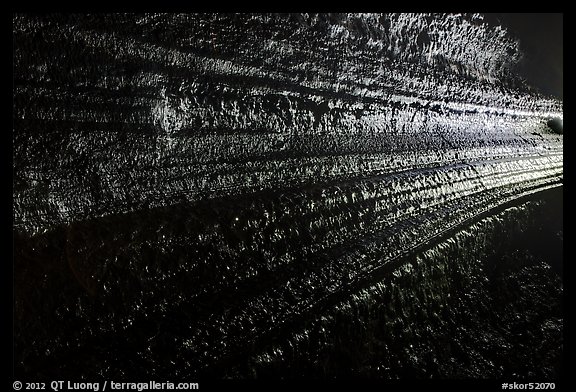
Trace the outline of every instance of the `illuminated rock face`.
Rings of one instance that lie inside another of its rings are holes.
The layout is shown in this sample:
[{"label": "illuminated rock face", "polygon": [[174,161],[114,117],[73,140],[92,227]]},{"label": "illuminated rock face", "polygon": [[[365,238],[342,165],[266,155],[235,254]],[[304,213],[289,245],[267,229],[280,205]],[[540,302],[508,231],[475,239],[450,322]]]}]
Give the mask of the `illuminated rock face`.
[{"label": "illuminated rock face", "polygon": [[[562,185],[562,102],[535,95],[511,74],[519,50],[503,29],[486,25],[478,15],[156,15],[45,16],[16,15],[13,20],[14,52],[14,194],[16,354],[17,370],[27,374],[136,374],[139,368],[170,376],[206,375],[247,377],[272,371],[273,375],[318,373],[317,352],[332,353],[325,376],[338,372],[384,376],[500,376],[508,369],[475,364],[459,373],[448,362],[465,353],[446,352],[435,357],[401,354],[417,337],[405,338],[392,331],[370,366],[338,360],[329,348],[346,329],[363,320],[381,324],[362,344],[398,325],[436,317],[449,295],[471,294],[478,300],[454,306],[460,316],[494,293],[481,285],[460,287],[442,248],[454,246],[453,257],[467,258],[486,253],[495,240],[494,218],[512,226],[515,219],[531,228],[539,225],[528,213],[555,201],[537,202],[534,193]],[[428,288],[421,310],[401,311],[420,284]],[[562,294],[552,272],[541,273],[552,304]],[[543,308],[552,331],[559,331],[557,308]],[[458,279],[480,274],[481,268],[464,263]],[[466,247],[463,238],[475,235],[486,239]],[[429,333],[439,343],[449,327]],[[346,305],[367,308],[352,318]],[[485,267],[493,264],[494,255],[477,258]],[[405,283],[405,293],[381,288]],[[478,356],[487,363],[495,359],[480,349]],[[412,274],[418,272],[411,285],[398,277]],[[174,362],[164,362],[166,352],[174,354]],[[552,364],[541,375],[553,376]],[[311,332],[314,326],[332,332]],[[372,310],[383,316],[372,321]],[[420,358],[407,368],[407,359]],[[501,212],[514,203],[520,206]]]}]

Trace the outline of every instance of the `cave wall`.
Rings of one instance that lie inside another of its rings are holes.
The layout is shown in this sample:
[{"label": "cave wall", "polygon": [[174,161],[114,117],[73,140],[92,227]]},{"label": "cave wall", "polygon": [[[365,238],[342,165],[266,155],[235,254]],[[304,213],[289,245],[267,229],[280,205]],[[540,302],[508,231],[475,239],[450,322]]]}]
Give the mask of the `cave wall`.
[{"label": "cave wall", "polygon": [[[138,369],[152,369],[164,375],[224,375],[222,369],[232,365],[240,377],[266,371],[241,368],[274,337],[292,342],[294,333],[319,317],[316,310],[347,303],[361,290],[376,290],[374,277],[458,231],[502,205],[562,185],[563,154],[562,101],[537,94],[513,73],[519,46],[503,28],[484,23],[481,15],[411,14],[17,14],[13,16],[13,206],[16,369],[24,374],[61,375],[83,362],[96,372],[125,376]],[[455,360],[453,354],[426,359],[426,368],[398,352],[383,357],[391,370],[365,372],[390,377],[416,375],[470,376],[499,374],[493,367],[473,361],[479,370],[456,371],[449,364],[433,365],[433,360]],[[388,301],[416,290],[416,283],[407,283],[406,293],[398,291],[365,301]],[[178,354],[177,362],[161,361],[165,352]],[[467,258],[468,254],[460,239],[455,254]],[[396,360],[412,362],[412,372],[396,365]],[[443,290],[436,288],[437,306],[445,300]],[[475,272],[463,259],[464,277]],[[449,268],[440,251],[437,264]],[[293,374],[319,368],[315,363]]]}]

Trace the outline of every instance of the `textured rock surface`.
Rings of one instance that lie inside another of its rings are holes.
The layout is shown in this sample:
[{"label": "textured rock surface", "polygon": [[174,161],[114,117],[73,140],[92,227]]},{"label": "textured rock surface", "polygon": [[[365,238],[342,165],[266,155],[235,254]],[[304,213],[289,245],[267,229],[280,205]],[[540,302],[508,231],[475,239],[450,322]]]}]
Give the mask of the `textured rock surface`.
[{"label": "textured rock surface", "polygon": [[[398,328],[421,316],[398,297],[431,286],[423,300],[441,307],[449,293],[440,282],[453,266],[442,251],[406,260],[434,244],[451,238],[454,256],[466,260],[474,249],[486,253],[487,243],[460,244],[478,232],[494,243],[494,224],[490,220],[455,235],[495,208],[541,190],[559,186],[562,179],[562,102],[535,94],[512,74],[519,50],[503,29],[484,24],[480,15],[207,15],[16,15],[13,19],[14,63],[14,166],[15,338],[17,371],[27,374],[133,375],[146,370],[169,376],[209,375],[242,377],[265,374],[271,366],[273,375],[302,375],[322,367],[311,359],[346,335],[342,331],[373,319],[382,306],[390,306],[387,315],[376,317],[381,329]],[[335,371],[391,377],[418,376],[498,376],[511,374],[512,364],[490,358],[479,341],[461,342],[461,355],[475,356],[467,370],[455,371],[455,353],[427,354],[402,346],[413,341],[393,332],[367,366],[334,360],[323,375],[334,375]],[[481,285],[455,290],[477,298],[455,307],[455,314],[462,315],[494,293]],[[558,344],[559,312],[552,306],[543,310],[550,331],[548,344]],[[558,283],[550,272],[541,284],[551,298],[560,299]],[[506,214],[531,223],[527,213],[534,201]],[[473,277],[478,268],[462,262],[462,276]],[[441,310],[423,307],[423,320],[429,320]],[[311,338],[311,326],[333,332]],[[541,264],[524,273],[531,283]],[[543,375],[555,375],[553,357]],[[362,305],[358,318],[345,309]],[[405,285],[406,293],[381,289]],[[498,325],[509,326],[502,311]],[[514,345],[504,333],[498,338]],[[528,366],[521,375],[536,371]]]}]

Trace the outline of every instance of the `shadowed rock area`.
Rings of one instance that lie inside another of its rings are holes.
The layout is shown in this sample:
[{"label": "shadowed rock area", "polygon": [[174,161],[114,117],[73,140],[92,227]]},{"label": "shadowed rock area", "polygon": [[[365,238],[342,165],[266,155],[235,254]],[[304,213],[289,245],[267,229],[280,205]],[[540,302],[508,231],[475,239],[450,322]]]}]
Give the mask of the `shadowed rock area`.
[{"label": "shadowed rock area", "polygon": [[524,377],[559,378],[562,345],[562,253],[563,102],[537,94],[512,73],[519,56],[518,44],[502,27],[485,24],[481,15],[421,14],[205,14],[17,15],[13,17],[14,98],[13,121],[14,346],[16,375],[53,378],[138,377],[288,377],[469,378]]}]

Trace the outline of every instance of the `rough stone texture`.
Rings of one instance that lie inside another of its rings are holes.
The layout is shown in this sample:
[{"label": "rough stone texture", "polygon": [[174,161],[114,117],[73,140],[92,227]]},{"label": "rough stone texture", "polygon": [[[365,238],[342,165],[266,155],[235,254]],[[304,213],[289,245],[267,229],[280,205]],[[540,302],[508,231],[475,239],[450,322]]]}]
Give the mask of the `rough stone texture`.
[{"label": "rough stone texture", "polygon": [[[155,374],[175,377],[200,375],[245,377],[264,374],[288,375],[345,373],[389,377],[508,376],[515,363],[490,359],[480,340],[460,341],[460,353],[428,354],[403,346],[423,341],[392,333],[368,364],[334,359],[323,371],[312,358],[326,348],[311,349],[300,344],[332,345],[357,322],[377,322],[380,328],[400,328],[420,316],[398,297],[427,284],[427,273],[448,280],[445,254],[423,253],[414,270],[423,272],[411,279],[407,259],[440,241],[456,241],[455,258],[462,259],[463,277],[472,277],[480,267],[466,265],[472,246],[454,234],[466,228],[494,242],[494,225],[469,226],[497,207],[562,184],[562,101],[537,95],[512,74],[519,47],[502,29],[484,24],[480,15],[266,14],[168,14],[116,15],[14,15],[13,20],[14,62],[14,159],[15,347],[17,373],[52,376],[69,374],[126,376],[154,370]],[[459,318],[503,288],[487,290],[481,283],[478,289],[457,289],[475,299],[453,307]],[[558,310],[553,305],[541,311],[553,345],[561,328]],[[540,264],[519,273],[526,283],[509,295],[527,302],[526,285],[536,285]],[[540,283],[553,303],[561,290],[552,273]],[[429,281],[434,288],[423,300],[443,307],[447,291]],[[310,324],[333,331],[325,342],[322,333],[299,344],[298,334],[310,335]],[[491,315],[506,329],[515,323],[499,310]],[[469,369],[458,371],[449,362],[468,356]],[[344,309],[355,302],[366,308],[357,318]],[[556,374],[553,350],[544,376]],[[496,278],[508,283],[514,263]],[[391,306],[387,315],[374,319],[370,312],[383,312],[380,306]],[[382,294],[373,293],[390,285],[406,288]],[[369,328],[364,345],[379,332]],[[517,374],[528,375],[536,371],[528,365]],[[426,321],[440,310],[425,310]],[[406,284],[394,271],[415,281]],[[505,333],[497,336],[513,346]],[[512,313],[526,310],[512,305]]]}]

